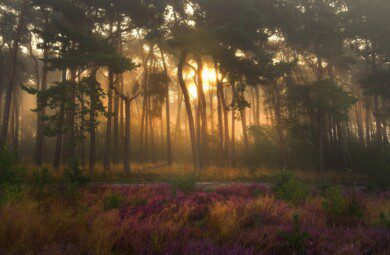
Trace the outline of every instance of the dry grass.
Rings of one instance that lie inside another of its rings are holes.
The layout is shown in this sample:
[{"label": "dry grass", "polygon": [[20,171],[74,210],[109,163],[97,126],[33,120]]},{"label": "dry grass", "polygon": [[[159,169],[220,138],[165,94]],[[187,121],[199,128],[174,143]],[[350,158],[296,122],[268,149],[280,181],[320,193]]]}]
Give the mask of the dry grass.
[{"label": "dry grass", "polygon": [[[111,172],[108,173],[103,170],[103,165],[97,164],[92,179],[94,182],[135,183],[170,182],[175,176],[195,174],[200,182],[269,182],[274,175],[285,170],[281,169],[259,168],[254,169],[242,167],[235,168],[227,167],[221,167],[211,166],[196,172],[193,169],[192,165],[186,164],[175,164],[171,166],[161,163],[154,164],[152,163],[133,163],[131,166],[131,174],[124,173],[122,164],[112,164],[111,168]],[[308,170],[292,170],[297,177],[301,180],[308,183],[317,183],[330,182],[334,184],[354,184],[361,185],[366,182],[366,177],[355,173],[337,170],[326,171]],[[54,171],[49,164],[42,167],[49,169],[55,177],[61,177],[65,168],[64,166],[58,171]],[[31,171],[37,167],[31,165],[26,167]],[[86,168],[86,173],[90,172]]]}]

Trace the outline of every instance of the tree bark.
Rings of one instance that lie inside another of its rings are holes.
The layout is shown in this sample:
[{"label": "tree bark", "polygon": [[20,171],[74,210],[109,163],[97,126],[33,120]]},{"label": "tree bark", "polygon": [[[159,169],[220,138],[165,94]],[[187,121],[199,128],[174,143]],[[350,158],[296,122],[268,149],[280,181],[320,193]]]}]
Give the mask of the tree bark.
[{"label": "tree bark", "polygon": [[125,133],[124,152],[124,169],[125,173],[129,174],[131,172],[130,161],[130,125],[131,103],[130,99],[126,99],[125,102]]},{"label": "tree bark", "polygon": [[112,124],[112,110],[113,112],[112,105],[113,90],[114,76],[112,70],[109,70],[108,79],[108,114],[107,118],[106,137],[105,146],[104,165],[104,169],[105,173],[110,171],[111,163],[111,152]]},{"label": "tree bark", "polygon": [[179,82],[184,98],[187,113],[190,135],[192,148],[193,160],[194,167],[196,170],[199,169],[199,165],[197,151],[197,145],[195,131],[194,119],[193,115],[192,110],[189,93],[184,80],[183,75],[183,69],[187,53],[186,51],[181,51],[180,58],[178,66],[178,76]]},{"label": "tree bark", "polygon": [[207,107],[203,86],[203,65],[202,60],[200,56],[198,56],[196,61],[198,66],[197,70],[198,82],[198,98],[199,110],[201,118],[201,150],[199,155],[203,155],[201,157],[203,162],[202,163],[201,167],[203,167],[208,164],[207,163],[208,147],[207,126]]},{"label": "tree bark", "polygon": [[[61,163],[61,159],[63,139],[63,129],[65,117],[65,97],[61,98],[59,114],[57,122],[57,132],[58,132],[56,140],[55,154],[54,159],[53,166],[54,170],[59,168]],[[65,68],[62,73],[62,82],[63,82],[62,86],[64,86],[67,79],[67,76],[66,78],[67,72]]]},{"label": "tree bark", "polygon": [[[41,166],[43,162],[44,142],[44,122],[46,107],[46,101],[43,97],[38,100],[38,106],[39,110],[37,116],[37,128],[36,149],[35,162],[37,166]],[[42,78],[41,83],[40,92],[43,93],[45,92],[47,88],[48,64],[45,60],[43,63],[42,74]],[[49,56],[49,51],[46,47],[44,50],[44,59],[47,59]]]},{"label": "tree bark", "polygon": [[[168,81],[166,85],[165,98],[165,103],[166,109],[165,107],[166,113],[166,137],[167,161],[168,165],[172,165],[172,154],[171,135],[170,115],[170,104],[169,87],[169,83]],[[165,58],[164,53],[161,47],[160,46],[160,51],[163,64],[164,73],[167,78],[168,78],[168,71]]]},{"label": "tree bark", "polygon": [[4,150],[7,142],[8,131],[9,125],[9,121],[11,109],[12,94],[13,92],[16,75],[16,68],[20,42],[22,30],[24,26],[25,16],[27,9],[28,4],[28,0],[24,0],[21,4],[21,10],[19,14],[19,18],[16,30],[16,33],[11,52],[11,57],[10,61],[11,69],[10,78],[9,82],[7,86],[5,102],[4,109],[2,125],[0,136],[0,150]]}]

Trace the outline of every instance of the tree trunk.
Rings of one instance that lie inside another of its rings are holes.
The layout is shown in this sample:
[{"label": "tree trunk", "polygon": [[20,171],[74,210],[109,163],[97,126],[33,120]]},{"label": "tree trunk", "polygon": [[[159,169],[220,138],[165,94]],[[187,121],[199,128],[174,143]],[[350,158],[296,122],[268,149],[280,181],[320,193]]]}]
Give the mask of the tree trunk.
[{"label": "tree trunk", "polygon": [[70,105],[68,114],[69,128],[68,132],[69,132],[68,146],[68,155],[70,159],[75,157],[76,136],[75,135],[75,123],[76,103],[76,70],[71,70],[71,77],[72,87],[70,93]]},{"label": "tree trunk", "polygon": [[376,139],[378,144],[381,144],[383,140],[382,131],[381,119],[380,116],[379,97],[380,96],[376,95],[374,97],[374,107],[375,107],[374,111],[376,126]]},{"label": "tree trunk", "polygon": [[371,124],[371,116],[369,99],[367,98],[366,97],[365,111],[365,115],[366,137],[366,143],[368,147],[371,141],[371,134],[370,130]]},{"label": "tree trunk", "polygon": [[225,97],[223,89],[222,84],[220,84],[219,94],[223,112],[224,126],[224,140],[225,138],[224,145],[224,156],[227,158],[229,158],[229,132],[228,113],[228,108],[226,104]]},{"label": "tree trunk", "polygon": [[8,131],[9,125],[9,121],[11,109],[12,94],[13,92],[16,75],[16,70],[17,60],[21,35],[24,26],[25,16],[26,12],[29,1],[28,0],[24,0],[21,4],[21,9],[18,22],[16,29],[16,33],[12,47],[11,54],[10,64],[11,68],[10,79],[7,87],[2,125],[0,136],[0,150],[4,150],[7,142]]},{"label": "tree trunk", "polygon": [[[55,150],[55,154],[54,159],[53,166],[54,170],[59,168],[61,163],[61,159],[63,139],[63,129],[65,117],[65,97],[61,98],[59,114],[57,122],[57,134]],[[62,86],[64,86],[67,79],[66,77],[67,73],[66,68],[62,73],[62,82],[63,82]]]},{"label": "tree trunk", "polygon": [[124,169],[125,173],[129,174],[131,172],[130,161],[130,118],[131,110],[130,112],[131,107],[131,103],[130,99],[126,99],[128,100],[125,100],[125,133],[124,152]]},{"label": "tree trunk", "polygon": [[[167,161],[168,165],[172,165],[172,154],[171,135],[170,116],[170,104],[169,85],[169,81],[166,85],[165,97],[166,109],[166,137]],[[164,53],[161,47],[160,46],[160,51],[163,64],[164,72],[166,77],[168,78],[168,71],[165,58]]]},{"label": "tree trunk", "polygon": [[111,133],[112,127],[112,111],[113,113],[112,104],[114,76],[112,70],[109,70],[108,79],[108,114],[107,118],[106,137],[105,146],[104,165],[104,169],[105,173],[110,171],[111,161],[111,143],[112,131]]},{"label": "tree trunk", "polygon": [[361,144],[363,145],[364,143],[364,132],[363,125],[362,108],[360,102],[358,101],[355,106],[356,124],[357,122],[358,135],[360,143]]},{"label": "tree trunk", "polygon": [[203,81],[203,65],[202,60],[200,56],[198,56],[197,59],[197,63],[198,67],[197,71],[198,81],[198,88],[199,110],[201,118],[201,146],[202,148],[200,154],[203,162],[201,167],[203,167],[208,164],[207,163],[208,149],[208,145],[207,126],[208,128],[207,119],[207,107],[203,86],[204,86]]},{"label": "tree trunk", "polygon": [[[37,118],[37,128],[36,149],[35,162],[37,166],[41,166],[43,162],[44,142],[44,122],[46,107],[46,103],[44,99],[45,98],[39,98],[37,104],[38,102],[38,107],[40,110],[38,111]],[[41,86],[40,90],[43,94],[46,91],[47,87],[48,64],[45,60],[43,63],[42,74]],[[44,50],[44,59],[47,59],[49,56],[49,51],[46,47]]]},{"label": "tree trunk", "polygon": [[182,51],[180,56],[180,60],[178,66],[178,76],[180,87],[181,87],[184,98],[187,114],[191,141],[193,158],[194,168],[198,170],[199,166],[197,151],[197,147],[195,131],[194,118],[192,112],[191,104],[188,89],[183,78],[183,69],[185,61],[187,54],[185,51]]},{"label": "tree trunk", "polygon": [[255,124],[256,126],[260,126],[260,89],[259,87],[255,87],[255,108],[256,106],[255,111]]},{"label": "tree trunk", "polygon": [[[236,166],[236,156],[235,139],[235,111],[236,111],[234,107],[233,106],[232,113],[232,124],[231,122],[232,128],[232,134],[231,151],[231,163],[233,168],[237,167]],[[235,95],[235,89],[233,85],[232,87],[232,93],[234,97]]]},{"label": "tree trunk", "polygon": [[89,114],[90,114],[89,126],[90,138],[89,160],[89,170],[91,175],[93,174],[95,169],[96,155],[96,126],[95,128],[96,118],[95,109],[98,99],[98,95],[96,95],[96,90],[94,81],[96,77],[96,74],[97,70],[93,70],[91,73],[90,87],[91,95],[91,105]]},{"label": "tree trunk", "polygon": [[223,156],[222,158],[223,153],[224,141],[223,127],[222,112],[222,104],[220,95],[221,93],[222,85],[220,84],[218,70],[218,65],[216,61],[214,61],[214,66],[216,74],[217,92],[217,103],[218,123],[218,148],[219,162],[221,166],[223,162]]},{"label": "tree trunk", "polygon": [[[113,137],[113,160],[116,164],[119,163],[120,157],[120,153],[119,148],[120,150],[119,131],[119,98],[120,97],[116,96],[114,98],[114,110]],[[116,86],[116,84],[112,85],[115,86]]]}]

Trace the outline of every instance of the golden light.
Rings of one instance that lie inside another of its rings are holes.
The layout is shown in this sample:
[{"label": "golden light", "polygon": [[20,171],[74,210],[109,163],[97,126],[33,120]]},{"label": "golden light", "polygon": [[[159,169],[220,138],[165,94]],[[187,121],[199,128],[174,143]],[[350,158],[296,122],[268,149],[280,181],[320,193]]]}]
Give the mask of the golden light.
[{"label": "golden light", "polygon": [[[216,76],[215,69],[204,66],[203,73],[202,71],[203,84],[203,88],[204,92],[208,92],[209,91],[211,86],[215,86],[216,82]],[[189,93],[192,99],[197,99],[198,95],[197,90],[197,85],[195,84],[196,74],[192,69],[191,71],[187,73],[188,88],[189,92]]]}]

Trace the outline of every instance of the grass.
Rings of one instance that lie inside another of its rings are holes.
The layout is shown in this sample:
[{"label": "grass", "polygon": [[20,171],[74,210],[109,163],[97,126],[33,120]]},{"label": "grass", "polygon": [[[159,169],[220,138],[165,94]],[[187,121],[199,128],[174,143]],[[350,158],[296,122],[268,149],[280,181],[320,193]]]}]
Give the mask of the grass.
[{"label": "grass", "polygon": [[[207,191],[193,187],[185,192],[180,189],[173,196],[171,187],[165,184],[122,186],[93,185],[76,189],[78,194],[70,200],[66,195],[56,191],[59,187],[51,186],[53,192],[43,197],[34,197],[25,186],[18,201],[12,200],[0,207],[0,254],[226,254],[233,251],[237,254],[350,254],[363,253],[368,250],[375,254],[386,254],[390,249],[389,245],[388,213],[390,209],[389,197],[360,193],[356,193],[359,201],[364,201],[363,214],[364,220],[350,221],[350,215],[335,215],[333,209],[329,210],[329,204],[334,208],[344,210],[344,204],[350,205],[356,198],[346,195],[340,204],[338,200],[339,196],[315,195],[297,206],[292,206],[289,202],[278,198],[274,192],[258,184],[249,185],[235,184],[221,187]],[[332,223],[337,216],[337,225]],[[254,190],[262,190],[261,194]],[[186,183],[182,188],[188,188]]]},{"label": "grass", "polygon": [[[244,182],[250,183],[257,182],[272,183],[274,180],[274,176],[285,171],[284,169],[257,168],[257,169],[244,168],[208,167],[198,172],[194,172],[192,165],[180,164],[175,164],[172,166],[162,164],[142,163],[144,164],[133,163],[131,175],[124,173],[122,169],[122,165],[117,165],[113,164],[109,173],[104,172],[102,164],[95,167],[95,173],[91,178],[91,182],[108,183],[139,184],[146,183],[157,183],[155,182],[171,183],[179,176],[196,176],[197,182],[212,182],[221,183]],[[359,186],[366,185],[367,181],[366,177],[358,173],[332,170],[324,172],[320,172],[316,170],[293,170],[294,175],[304,183],[320,185],[326,183],[345,185],[353,184]],[[45,168],[50,169],[54,176],[61,177],[65,169],[62,169],[57,172],[53,170],[48,164]],[[27,169],[31,169],[31,173],[35,166],[27,166]]]}]

